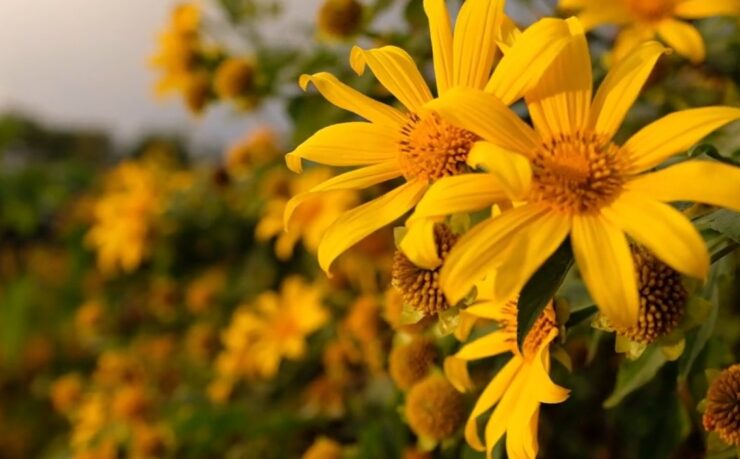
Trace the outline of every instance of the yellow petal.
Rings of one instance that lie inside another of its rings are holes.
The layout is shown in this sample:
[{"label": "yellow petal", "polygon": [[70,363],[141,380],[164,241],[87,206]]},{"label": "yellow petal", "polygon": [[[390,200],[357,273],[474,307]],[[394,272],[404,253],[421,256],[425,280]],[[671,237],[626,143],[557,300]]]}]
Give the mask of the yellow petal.
[{"label": "yellow petal", "polygon": [[482,443],[478,434],[476,418],[484,413],[501,400],[502,397],[510,387],[512,382],[521,368],[522,360],[520,356],[513,356],[501,369],[494,377],[481,394],[476,402],[465,427],[465,437],[470,446],[479,451],[483,451],[485,447]]},{"label": "yellow petal", "polygon": [[435,221],[428,219],[418,219],[408,223],[408,231],[399,244],[399,249],[416,265],[425,269],[431,270],[437,268],[442,262],[438,255],[437,247],[434,234],[434,229]]},{"label": "yellow petal", "polygon": [[[709,269],[709,258],[704,241],[692,224],[682,213],[667,205],[657,201],[650,195],[624,191],[617,200],[604,210],[604,215],[621,228],[635,240],[646,247],[665,263],[681,273],[700,279],[704,279]],[[680,187],[679,183],[673,186]]]},{"label": "yellow petal", "polygon": [[505,303],[491,300],[484,300],[482,301],[476,301],[475,303],[464,310],[468,314],[481,318],[497,321],[509,320],[512,316],[502,309]]},{"label": "yellow petal", "polygon": [[474,386],[467,370],[467,361],[459,359],[453,356],[450,356],[444,359],[443,367],[445,375],[451,384],[460,392],[466,392],[471,390]]},{"label": "yellow petal", "polygon": [[497,330],[490,333],[469,343],[464,345],[454,356],[459,359],[467,361],[485,358],[508,352],[512,352],[516,347],[515,337],[501,330]]},{"label": "yellow petal", "polygon": [[507,211],[498,216],[487,220],[479,224],[460,238],[448,255],[440,272],[440,284],[451,303],[456,303],[466,295],[475,282],[485,277],[488,273],[502,264],[506,261],[505,256],[512,240],[525,228],[530,224],[534,224],[545,214],[546,209],[533,205],[525,205],[520,207]]},{"label": "yellow petal", "polygon": [[621,229],[600,215],[576,215],[573,219],[572,240],[573,249],[578,266],[591,296],[604,313],[615,326],[630,327],[637,323],[639,304],[634,265],[627,241]]},{"label": "yellow petal", "polygon": [[702,62],[705,57],[705,48],[703,39],[697,29],[689,23],[669,18],[663,20],[658,24],[657,31],[658,35],[672,48],[681,55],[687,57],[692,63],[696,64]]},{"label": "yellow petal", "polygon": [[570,391],[554,383],[549,376],[550,360],[549,346],[558,334],[558,330],[554,327],[549,333],[540,346],[535,357],[532,362],[532,368],[530,377],[534,380],[534,391],[538,401],[542,403],[555,404],[563,402],[569,397]]},{"label": "yellow petal", "polygon": [[475,324],[479,318],[472,314],[469,314],[465,311],[461,311],[459,315],[459,322],[454,332],[454,336],[460,341],[465,341],[469,336]]},{"label": "yellow petal", "polygon": [[541,76],[568,43],[570,36],[566,22],[560,19],[546,18],[538,21],[524,31],[516,40],[498,64],[484,90],[497,96],[504,104],[509,105],[519,99],[540,81]]},{"label": "yellow petal", "polygon": [[585,30],[591,30],[603,24],[624,24],[631,21],[630,17],[619,2],[603,2],[599,6],[584,9],[577,17]]},{"label": "yellow petal", "polygon": [[539,146],[540,141],[536,133],[509,108],[493,95],[477,90],[466,88],[454,88],[438,99],[429,104],[430,108],[436,110],[451,122],[472,132],[484,139],[507,150],[523,154],[528,157]]},{"label": "yellow petal", "polygon": [[584,32],[577,19],[571,18],[566,21],[570,36],[565,46],[542,76],[536,87],[526,96],[527,104],[532,120],[538,131],[545,139],[582,132],[588,119],[592,90],[591,60]]},{"label": "yellow petal", "polygon": [[373,232],[400,217],[412,208],[419,200],[427,186],[425,182],[415,181],[404,184],[380,197],[375,199],[345,213],[336,220],[325,232],[318,249],[318,258],[321,268],[328,273],[331,263],[343,252]]},{"label": "yellow petal", "polygon": [[666,202],[689,201],[704,203],[740,211],[740,168],[712,161],[704,161],[692,160],[680,163],[652,173],[642,175],[627,183],[626,187],[657,200]]},{"label": "yellow petal", "polygon": [[522,200],[530,191],[532,172],[528,158],[517,153],[511,152],[488,142],[477,142],[469,152],[467,163],[472,167],[476,168],[481,166],[492,175],[496,177],[497,181],[507,194],[510,200]]},{"label": "yellow petal", "polygon": [[347,189],[364,189],[379,183],[385,182],[401,175],[397,161],[393,160],[388,162],[381,163],[365,167],[339,175],[320,184],[315,186],[307,192],[298,194],[292,197],[286,204],[283,217],[285,228],[288,228],[291,217],[298,206],[307,199],[314,196],[318,193],[329,191]]},{"label": "yellow petal", "polygon": [[369,121],[396,129],[406,122],[406,117],[399,111],[362,94],[341,82],[334,75],[324,72],[311,75],[301,75],[299,82],[302,89],[306,90],[309,83],[313,83],[322,96],[334,105],[348,111],[352,112]]},{"label": "yellow petal", "polygon": [[444,0],[424,0],[423,6],[429,22],[430,35],[433,55],[434,68],[438,95],[440,95],[447,91],[452,85],[453,79],[453,38],[449,14]]},{"label": "yellow petal", "polygon": [[674,14],[679,17],[686,19],[697,19],[711,16],[726,15],[736,15],[740,14],[740,0],[685,0],[677,4],[674,9]]},{"label": "yellow petal", "polygon": [[617,63],[627,56],[640,45],[655,38],[655,28],[640,23],[636,23],[623,29],[617,36],[609,60],[611,64]]},{"label": "yellow petal", "polygon": [[630,155],[631,165],[628,172],[635,173],[649,169],[659,164],[669,157],[686,150],[713,131],[730,122],[740,120],[740,108],[717,106],[684,110],[667,115],[644,127],[629,139],[623,146],[624,150]]},{"label": "yellow petal", "polygon": [[506,199],[506,192],[495,176],[485,173],[472,173],[441,178],[432,184],[416,207],[415,211],[409,219],[410,223],[417,219],[438,219],[445,216],[460,213],[466,213],[484,209],[495,203]]},{"label": "yellow petal", "polygon": [[495,41],[500,28],[503,15],[504,0],[468,0],[462,6],[457,17],[453,42],[454,54],[453,77],[453,86],[483,89],[490,76],[497,49]]},{"label": "yellow petal", "polygon": [[512,419],[517,411],[520,400],[526,396],[527,386],[526,371],[520,371],[515,376],[496,407],[487,422],[485,430],[485,439],[487,454],[489,458],[494,447],[506,430],[510,427]]},{"label": "yellow petal", "polygon": [[504,53],[508,52],[521,35],[522,33],[513,21],[509,17],[504,14],[502,17],[502,23],[497,38],[497,43]]},{"label": "yellow petal", "polygon": [[393,46],[385,46],[380,48],[367,50],[354,46],[351,52],[350,65],[358,75],[364,74],[365,66],[369,66],[371,70],[380,83],[390,92],[409,110],[415,112],[422,108],[422,106],[432,99],[429,89],[412,58],[403,49]]},{"label": "yellow petal", "polygon": [[598,133],[611,138],[621,125],[628,111],[636,99],[659,57],[667,50],[657,42],[651,41],[640,45],[612,68],[598,89],[591,108],[589,126]]},{"label": "yellow petal", "polygon": [[[528,443],[531,433],[532,419],[536,419],[539,409],[539,404],[536,399],[532,397],[529,391],[523,391],[522,395],[511,417],[506,434],[506,445],[507,457],[510,459],[535,459],[535,455],[527,450],[532,447]],[[530,388],[534,386],[531,376],[528,376],[528,385]]]},{"label": "yellow petal", "polygon": [[398,154],[398,140],[397,133],[383,126],[364,122],[350,122],[332,125],[320,130],[287,155],[286,161],[290,164],[295,158],[304,159],[331,166],[351,166],[372,164],[394,160]]},{"label": "yellow petal", "polygon": [[522,229],[519,233],[510,239],[503,262],[498,269],[496,282],[493,291],[493,301],[504,302],[518,295],[526,283],[536,271],[559,246],[567,236],[571,228],[570,218],[557,212],[549,212],[539,217],[535,224]]}]

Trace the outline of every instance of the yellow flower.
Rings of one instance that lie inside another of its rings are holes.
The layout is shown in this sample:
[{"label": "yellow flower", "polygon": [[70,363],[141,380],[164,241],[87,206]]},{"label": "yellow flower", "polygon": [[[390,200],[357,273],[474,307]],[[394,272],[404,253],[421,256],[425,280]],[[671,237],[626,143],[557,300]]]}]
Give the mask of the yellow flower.
[{"label": "yellow flower", "polygon": [[219,65],[215,73],[214,80],[214,89],[217,95],[222,99],[233,99],[241,96],[245,96],[247,92],[252,86],[254,79],[254,64],[245,58],[228,58]]},{"label": "yellow flower", "polygon": [[450,437],[462,426],[465,418],[465,399],[450,383],[444,376],[437,374],[432,374],[413,386],[407,394],[404,412],[411,430],[420,437],[437,441]]},{"label": "yellow flower", "polygon": [[231,323],[224,333],[222,338],[225,349],[217,360],[217,372],[222,376],[236,379],[240,377],[253,378],[270,378],[277,373],[280,363],[283,359],[298,360],[306,353],[306,338],[321,327],[328,320],[328,314],[321,303],[321,289],[315,286],[306,284],[300,277],[290,277],[284,281],[280,293],[266,292],[257,297],[253,306],[242,306],[235,312]]},{"label": "yellow flower", "polygon": [[231,174],[238,175],[243,175],[253,166],[261,166],[277,158],[279,154],[279,148],[277,135],[275,131],[268,126],[263,126],[252,131],[229,147],[225,154],[225,161],[226,167]]},{"label": "yellow flower", "polygon": [[78,374],[72,373],[58,378],[53,383],[51,387],[50,394],[52,404],[57,412],[65,414],[75,408],[82,398],[83,384],[82,378]]},{"label": "yellow flower", "polygon": [[[380,103],[350,88],[328,73],[301,76],[300,85],[305,89],[311,82],[325,98],[335,105],[358,115],[370,122],[351,122],[333,125],[319,131],[286,156],[286,161],[290,169],[299,173],[303,159],[332,166],[365,166],[333,178],[293,198],[286,208],[285,220],[288,225],[294,211],[301,203],[319,192],[341,189],[364,189],[376,184],[402,177],[406,182],[382,196],[345,213],[332,224],[323,236],[318,252],[319,263],[326,272],[338,256],[363,238],[400,217],[415,206],[431,183],[443,177],[462,173],[468,169],[468,152],[479,136],[449,123],[429,106],[434,97],[411,56],[398,47],[386,46],[368,50],[354,47],[350,57],[351,67],[360,75],[368,66],[380,82],[404,107],[404,111]],[[521,34],[503,14],[503,0],[468,0],[462,6],[457,17],[454,35],[444,0],[424,0],[424,8],[429,19],[438,95],[443,96],[457,86],[484,90],[508,104],[515,102],[532,86],[566,42],[567,28],[563,20],[543,19]],[[497,55],[497,40],[506,51],[500,61]]]},{"label": "yellow flower", "polygon": [[[517,306],[515,300],[502,304],[487,300],[481,300],[465,310],[471,317],[497,321],[501,327],[492,332],[465,345],[455,354],[445,361],[445,372],[450,380],[458,388],[471,386],[466,368],[466,362],[495,356],[508,352],[512,354],[511,358],[496,375],[482,392],[473,409],[465,427],[465,438],[472,447],[480,451],[487,450],[489,459],[496,443],[506,433],[506,446],[508,457],[512,459],[534,459],[537,454],[537,421],[541,403],[559,403],[568,398],[569,391],[553,383],[549,376],[550,361],[549,346],[558,333],[553,306],[548,305],[531,329],[524,342],[522,353],[518,348],[516,338],[517,322]],[[485,427],[485,447],[478,435],[477,418],[493,408]]]},{"label": "yellow flower", "polygon": [[705,46],[701,36],[695,27],[680,19],[689,20],[718,15],[740,15],[740,1],[736,0],[560,0],[559,8],[580,10],[579,18],[587,30],[605,24],[618,24],[621,28],[613,50],[615,62],[619,60],[644,41],[651,40],[657,35],[680,54],[697,64],[705,59]]},{"label": "yellow flower", "polygon": [[185,303],[189,311],[194,314],[201,314],[206,312],[213,307],[226,284],[227,276],[225,270],[219,267],[213,267],[204,272],[188,284],[185,293]]},{"label": "yellow flower", "polygon": [[196,65],[198,59],[200,43],[198,35],[198,30],[200,23],[200,11],[196,3],[187,3],[176,6],[172,13],[169,24],[164,32],[159,36],[159,49],[150,60],[151,65],[163,73],[155,88],[158,95],[164,95],[173,91],[182,91],[186,87],[189,78]]},{"label": "yellow flower", "polygon": [[327,437],[318,437],[313,443],[302,455],[302,459],[341,459],[342,455],[342,448],[341,444]]},{"label": "yellow flower", "polygon": [[325,0],[318,12],[317,22],[319,31],[327,37],[341,39],[355,34],[361,24],[363,16],[363,5],[356,0]]},{"label": "yellow flower", "polygon": [[[316,252],[323,235],[331,224],[357,202],[357,194],[351,190],[338,190],[330,193],[316,194],[308,196],[302,201],[302,205],[293,212],[292,219],[293,225],[286,231],[283,224],[283,215],[288,204],[288,197],[279,195],[269,199],[265,205],[262,217],[255,230],[255,235],[258,240],[266,240],[276,236],[275,250],[277,257],[284,260],[292,257],[295,245],[301,240],[306,249],[312,253]],[[291,178],[288,184],[291,195],[302,194],[319,185],[330,177],[330,170],[316,168],[297,178]]]},{"label": "yellow flower", "polygon": [[[701,280],[708,272],[709,260],[704,241],[687,218],[665,202],[694,201],[740,210],[740,169],[714,161],[690,160],[645,174],[671,156],[685,150],[713,130],[740,117],[740,109],[728,107],[697,108],[671,114],[644,127],[621,146],[611,140],[664,48],[654,41],[643,44],[610,71],[593,99],[590,57],[583,31],[576,19],[570,19],[573,39],[527,99],[534,130],[496,98],[481,91],[458,88],[434,107],[455,122],[485,139],[472,149],[469,161],[488,172],[445,178],[434,183],[409,220],[410,232],[446,215],[488,208],[493,204],[509,200],[517,201],[514,208],[481,222],[457,241],[440,272],[440,285],[450,301],[455,303],[464,297],[475,282],[495,270],[497,278],[493,286],[493,298],[502,303],[516,296],[529,278],[569,235],[575,258],[591,296],[615,327],[629,327],[637,323],[639,308],[637,280],[626,234],[676,271]],[[432,245],[429,237],[415,237],[408,242],[425,247]],[[414,253],[429,253],[424,247],[410,251]]]},{"label": "yellow flower", "polygon": [[114,273],[120,269],[126,272],[135,270],[147,254],[149,237],[152,230],[152,220],[161,210],[161,201],[157,178],[151,169],[139,163],[128,161],[120,164],[106,179],[104,195],[95,204],[95,223],[86,236],[86,242],[97,250],[99,268],[106,273]]}]

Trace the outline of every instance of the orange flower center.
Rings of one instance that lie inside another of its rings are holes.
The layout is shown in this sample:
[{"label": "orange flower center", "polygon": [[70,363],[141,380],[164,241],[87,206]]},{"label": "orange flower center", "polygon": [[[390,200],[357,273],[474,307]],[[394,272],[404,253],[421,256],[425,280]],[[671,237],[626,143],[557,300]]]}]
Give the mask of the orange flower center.
[{"label": "orange flower center", "polygon": [[[556,320],[555,311],[552,303],[549,303],[537,319],[529,331],[524,341],[522,348],[523,357],[530,362],[537,354],[538,349],[542,346],[552,329],[556,327]],[[516,344],[517,328],[517,315],[518,309],[517,302],[513,300],[502,307],[502,314],[508,318],[500,321],[503,332],[509,335],[512,345],[512,349],[518,352]]]},{"label": "orange flower center", "polygon": [[703,419],[704,428],[708,431],[716,431],[723,441],[731,445],[740,446],[740,364],[735,364],[723,371],[710,386],[706,399],[707,404]]},{"label": "orange flower center", "polygon": [[459,174],[467,169],[466,161],[469,152],[473,145],[480,138],[471,132],[457,127],[445,121],[436,112],[430,112],[420,115],[411,113],[407,122],[401,130],[400,150],[399,161],[406,180],[422,178],[432,182],[442,177]]},{"label": "orange flower center", "polygon": [[543,144],[534,154],[532,199],[547,204],[556,209],[580,213],[591,213],[612,202],[620,194],[623,184],[624,156],[619,148],[609,141],[592,134],[555,138]]},{"label": "orange flower center", "polygon": [[648,22],[653,22],[668,17],[672,16],[674,6],[674,0],[625,0],[627,8],[636,18]]}]

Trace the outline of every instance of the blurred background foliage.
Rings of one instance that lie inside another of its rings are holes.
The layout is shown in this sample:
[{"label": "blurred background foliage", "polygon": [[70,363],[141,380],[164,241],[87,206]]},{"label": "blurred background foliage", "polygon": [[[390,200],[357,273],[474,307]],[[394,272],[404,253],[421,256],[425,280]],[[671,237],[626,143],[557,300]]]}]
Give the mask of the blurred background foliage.
[{"label": "blurred background foliage", "polygon": [[[212,0],[178,7],[156,46],[152,64],[161,77],[158,93],[180,97],[195,116],[217,104],[231,104],[237,117],[266,103],[278,103],[293,123],[287,132],[260,125],[213,158],[195,154],[181,138],[155,134],[129,146],[114,145],[104,132],[55,128],[9,112],[0,119],[0,458],[291,458],[481,458],[457,435],[433,451],[422,452],[403,415],[404,394],[388,375],[388,355],[401,336],[425,331],[425,326],[402,325],[400,298],[388,285],[394,238],[389,230],[374,235],[338,261],[335,276],[327,280],[315,261],[317,236],[338,213],[362,199],[351,192],[314,202],[293,234],[282,234],[282,210],[289,197],[312,186],[311,178],[292,176],[285,168],[281,156],[321,127],[352,118],[311,91],[303,92],[297,87],[298,75],[326,70],[379,101],[391,98],[371,77],[352,74],[347,59],[351,45],[395,44],[409,51],[427,74],[431,69],[429,38],[421,0],[325,1],[307,30],[274,30],[285,7],[280,1]],[[697,222],[715,252],[725,256],[713,266],[712,281],[698,293],[709,305],[699,325],[687,331],[684,352],[672,362],[654,345],[633,362],[614,352],[614,336],[591,327],[588,300],[579,279],[572,274],[561,289],[573,320],[564,345],[564,365],[554,365],[555,379],[573,391],[567,403],[542,407],[541,458],[722,458],[736,454],[703,430],[698,406],[708,390],[706,371],[732,365],[740,352],[740,295],[737,270],[740,221],[736,213],[696,210]],[[674,110],[711,104],[738,105],[740,35],[736,19],[714,18],[697,22],[708,46],[707,62],[694,66],[674,55],[662,60],[620,134],[624,138],[646,123]],[[740,162],[739,126],[734,124],[710,138],[710,143],[689,153]],[[556,13],[551,2],[510,0],[507,8],[520,24]],[[602,57],[613,39],[614,32],[606,29],[590,36],[597,80],[605,75]],[[441,355],[450,353],[454,340],[425,325]]]}]

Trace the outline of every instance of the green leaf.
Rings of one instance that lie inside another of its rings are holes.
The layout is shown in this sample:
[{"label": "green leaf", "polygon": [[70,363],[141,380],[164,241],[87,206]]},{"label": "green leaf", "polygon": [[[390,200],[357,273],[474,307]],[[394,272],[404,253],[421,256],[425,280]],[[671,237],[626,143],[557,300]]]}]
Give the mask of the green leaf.
[{"label": "green leaf", "polygon": [[731,239],[736,242],[740,242],[740,212],[737,212],[725,209],[720,209],[702,218],[702,222],[712,229]]},{"label": "green leaf", "polygon": [[704,322],[699,329],[694,332],[688,334],[686,340],[686,348],[678,363],[679,367],[679,380],[686,379],[691,370],[696,359],[705,346],[707,342],[713,333],[718,315],[718,308],[715,302],[710,302],[712,307],[708,317]]},{"label": "green leaf", "polygon": [[688,152],[688,156],[693,158],[698,156],[705,155],[717,161],[735,166],[740,166],[740,163],[738,163],[732,159],[724,156],[720,154],[716,147],[710,144],[699,144],[691,148]]},{"label": "green leaf", "polygon": [[520,349],[529,331],[545,307],[558,290],[574,261],[570,241],[566,240],[561,245],[529,280],[523,288],[519,299],[517,319],[517,341]]},{"label": "green leaf", "polygon": [[614,391],[603,404],[604,408],[612,408],[619,404],[626,396],[644,385],[653,379],[659,370],[667,361],[664,355],[657,346],[651,346],[644,352],[640,358],[634,361],[625,360],[620,366]]}]

